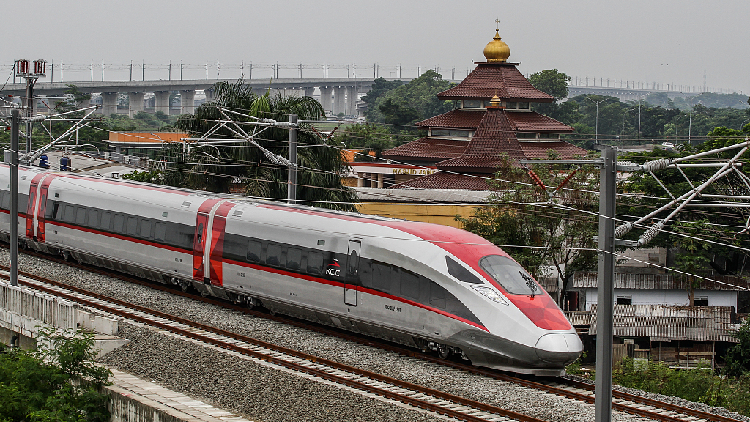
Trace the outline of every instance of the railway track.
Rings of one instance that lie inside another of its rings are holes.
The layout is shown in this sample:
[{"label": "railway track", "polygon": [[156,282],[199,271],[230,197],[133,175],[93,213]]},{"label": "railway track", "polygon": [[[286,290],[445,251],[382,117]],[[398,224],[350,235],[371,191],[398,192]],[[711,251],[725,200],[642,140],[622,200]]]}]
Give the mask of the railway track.
[{"label": "railway track", "polygon": [[[305,374],[337,384],[397,401],[422,409],[456,419],[475,422],[485,421],[512,421],[539,422],[543,420],[479,402],[339,363],[251,338],[196,322],[72,287],[58,282],[27,274],[18,278],[20,284],[132,321],[172,333],[180,337],[193,340],[275,365],[296,372]],[[8,279],[7,274],[1,274],[1,278]]]},{"label": "railway track", "polygon": [[[187,335],[176,331],[181,328],[171,327],[168,322],[160,322],[166,325],[160,328],[188,338],[194,338],[192,332],[199,329],[213,336],[224,336],[227,340],[208,339],[205,343],[242,353],[248,356],[335,382],[438,413],[464,420],[511,420],[532,421],[539,420],[527,416],[505,411],[499,408],[409,383],[292,350],[283,348],[201,324],[192,322],[143,308],[137,311],[178,324],[184,324]],[[498,371],[472,366],[464,363],[443,359],[387,342],[280,316],[273,316],[222,301],[182,292],[168,287],[117,274],[119,278],[176,294],[245,312],[255,316],[267,318],[336,336],[352,341],[452,367],[461,370],[587,403],[594,403],[593,384],[562,378],[555,378],[548,382],[533,381]],[[709,413],[618,391],[613,391],[613,409],[657,421],[694,421],[737,422],[734,418]],[[86,293],[97,300],[108,301],[124,308],[141,308],[130,304],[107,298],[98,298],[96,294]],[[63,262],[83,269],[113,276],[110,272],[97,268],[70,262]],[[58,284],[57,289],[78,289],[47,279],[50,284]],[[256,354],[255,346],[272,351],[270,355]],[[279,357],[274,356],[275,352],[290,357],[297,362],[290,363]],[[247,350],[237,344],[253,345]],[[32,275],[24,274],[26,278],[41,279]],[[36,255],[44,259],[51,259],[45,255]],[[143,316],[146,320],[151,317]],[[60,262],[64,260],[52,259]]]}]

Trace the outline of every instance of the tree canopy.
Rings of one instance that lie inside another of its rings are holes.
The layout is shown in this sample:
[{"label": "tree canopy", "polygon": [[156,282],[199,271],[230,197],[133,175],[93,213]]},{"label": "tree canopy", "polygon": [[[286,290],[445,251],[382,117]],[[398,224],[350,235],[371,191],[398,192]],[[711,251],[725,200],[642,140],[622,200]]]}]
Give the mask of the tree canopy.
[{"label": "tree canopy", "polygon": [[449,81],[443,80],[441,75],[432,70],[428,70],[419,77],[409,82],[383,92],[386,87],[384,83],[376,84],[378,90],[372,93],[377,95],[373,103],[368,102],[369,107],[366,115],[369,122],[383,123],[401,126],[409,125],[421,120],[449,111],[455,107],[453,101],[442,101],[437,98],[437,94],[450,88],[453,84]]},{"label": "tree canopy", "polygon": [[0,354],[0,421],[18,421],[41,422],[51,421],[72,422],[105,422],[110,420],[110,414],[107,409],[108,397],[100,388],[108,384],[109,370],[92,363],[96,357],[93,335],[79,330],[75,333],[57,333],[50,329],[41,329],[38,344],[43,345],[36,351],[25,351],[17,348],[9,349],[2,348]]}]

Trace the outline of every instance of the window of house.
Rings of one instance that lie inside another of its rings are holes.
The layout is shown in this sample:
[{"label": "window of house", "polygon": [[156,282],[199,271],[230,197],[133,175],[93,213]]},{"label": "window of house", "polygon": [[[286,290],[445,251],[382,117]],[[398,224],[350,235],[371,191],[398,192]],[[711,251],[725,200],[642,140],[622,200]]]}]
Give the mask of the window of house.
[{"label": "window of house", "polygon": [[470,130],[448,129],[442,129],[432,128],[431,131],[431,136],[436,137],[440,137],[463,138],[468,138],[472,135]]},{"label": "window of house", "polygon": [[694,306],[709,306],[708,303],[708,297],[695,297],[694,300]]},{"label": "window of house", "polygon": [[616,300],[616,304],[619,305],[632,305],[632,297],[628,296],[617,296]]},{"label": "window of house", "polygon": [[463,100],[463,108],[482,108],[482,101],[480,100]]},{"label": "window of house", "polygon": [[516,135],[517,139],[535,139],[537,134],[536,133],[518,132]]}]

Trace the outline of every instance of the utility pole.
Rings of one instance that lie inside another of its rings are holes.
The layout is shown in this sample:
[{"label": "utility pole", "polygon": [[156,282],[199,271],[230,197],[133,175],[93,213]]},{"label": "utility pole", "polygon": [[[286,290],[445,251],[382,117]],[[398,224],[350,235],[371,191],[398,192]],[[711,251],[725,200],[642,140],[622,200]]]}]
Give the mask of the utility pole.
[{"label": "utility pole", "polygon": [[595,142],[597,145],[599,144],[598,139],[598,126],[599,108],[599,104],[605,100],[603,99],[602,99],[598,101],[594,100],[590,96],[586,98],[596,104],[596,110],[595,131]]},{"label": "utility pole", "polygon": [[[33,92],[34,86],[39,77],[44,77],[46,72],[46,60],[34,60],[31,64],[27,59],[15,60],[14,73],[21,77],[26,79],[26,100],[24,105],[26,106],[26,116],[29,118],[26,123],[26,153],[31,152],[32,132],[32,123],[31,118],[34,114],[34,99]],[[33,69],[30,67],[33,63]]]},{"label": "utility pole", "polygon": [[612,407],[612,345],[613,323],[613,291],[615,264],[615,218],[616,180],[616,150],[610,146],[605,146],[602,152],[602,161],[600,177],[599,227],[598,242],[598,294],[597,317],[596,362],[595,406],[596,422],[610,422]]},{"label": "utility pole", "polygon": [[18,109],[11,110],[11,138],[10,155],[9,159],[10,173],[10,192],[11,196],[10,213],[10,258],[11,262],[10,269],[10,283],[13,287],[18,285],[18,157],[19,135],[19,124],[20,118]]},{"label": "utility pole", "polygon": [[[613,293],[615,262],[615,246],[616,242],[629,246],[635,245],[615,240],[615,220],[616,176],[618,168],[616,158],[616,150],[610,146],[603,146],[601,158],[597,160],[520,160],[520,164],[541,164],[548,163],[586,165],[598,165],[600,170],[599,226],[598,239],[598,301],[596,315],[596,365],[595,410],[596,422],[611,422],[612,400],[612,360],[613,308],[614,304]],[[630,166],[621,166],[620,170],[636,171],[641,168]]]},{"label": "utility pole", "polygon": [[295,204],[297,197],[297,119],[297,115],[292,113],[289,117],[289,122],[290,126],[289,131],[289,159],[290,163],[288,173],[288,203]]}]

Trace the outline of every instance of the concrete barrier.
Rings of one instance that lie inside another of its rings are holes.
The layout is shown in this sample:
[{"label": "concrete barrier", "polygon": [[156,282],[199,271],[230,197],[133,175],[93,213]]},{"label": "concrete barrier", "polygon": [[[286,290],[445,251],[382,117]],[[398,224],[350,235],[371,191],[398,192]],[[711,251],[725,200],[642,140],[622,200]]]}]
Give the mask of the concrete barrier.
[{"label": "concrete barrier", "polygon": [[13,344],[26,348],[35,348],[35,340],[39,327],[50,327],[75,330],[81,328],[95,333],[95,347],[100,355],[126,344],[128,340],[113,337],[118,333],[118,321],[112,318],[96,314],[85,309],[76,303],[45,293],[21,286],[12,286],[0,281],[0,342],[7,344]]}]

